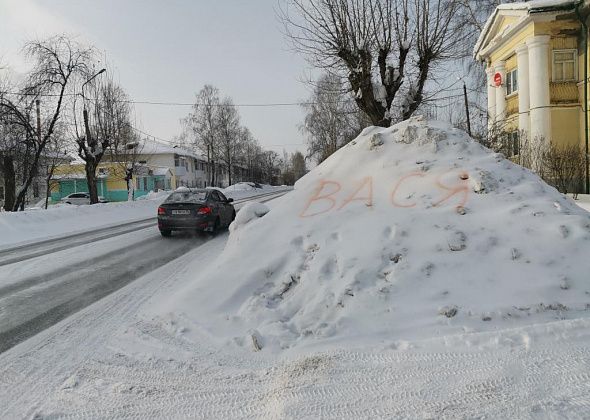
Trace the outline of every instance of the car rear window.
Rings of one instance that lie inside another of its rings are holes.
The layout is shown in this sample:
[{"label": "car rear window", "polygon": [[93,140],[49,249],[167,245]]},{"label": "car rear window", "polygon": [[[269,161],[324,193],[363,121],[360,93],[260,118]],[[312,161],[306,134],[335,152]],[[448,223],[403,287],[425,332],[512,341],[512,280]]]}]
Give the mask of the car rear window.
[{"label": "car rear window", "polygon": [[170,195],[166,200],[167,203],[174,202],[201,202],[205,201],[206,197],[206,192],[175,192]]}]

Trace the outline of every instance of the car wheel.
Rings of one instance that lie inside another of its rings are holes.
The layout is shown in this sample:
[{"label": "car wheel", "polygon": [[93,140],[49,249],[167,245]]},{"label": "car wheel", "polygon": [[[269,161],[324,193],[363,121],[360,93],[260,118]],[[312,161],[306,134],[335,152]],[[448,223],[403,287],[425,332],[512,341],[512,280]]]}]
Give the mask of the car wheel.
[{"label": "car wheel", "polygon": [[72,203],[68,201],[67,200],[66,204],[70,204],[71,206]]},{"label": "car wheel", "polygon": [[170,230],[160,230],[161,235],[164,237],[170,237],[172,233],[172,231]]}]

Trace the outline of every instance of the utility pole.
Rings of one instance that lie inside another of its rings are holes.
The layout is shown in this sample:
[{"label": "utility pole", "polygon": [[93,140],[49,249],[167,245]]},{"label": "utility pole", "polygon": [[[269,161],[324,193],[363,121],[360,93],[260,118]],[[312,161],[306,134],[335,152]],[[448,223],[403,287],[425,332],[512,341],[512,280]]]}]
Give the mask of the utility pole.
[{"label": "utility pole", "polygon": [[40,107],[40,101],[38,98],[36,101],[36,106],[37,126],[37,136],[39,144],[41,144],[41,126]]},{"label": "utility pole", "polygon": [[471,126],[470,120],[469,105],[468,101],[467,90],[465,82],[463,81],[464,100],[465,104],[465,109],[467,121],[467,131],[470,137],[472,137]]},{"label": "utility pole", "polygon": [[584,114],[585,152],[585,193],[590,195],[590,165],[589,158],[590,160],[589,147],[589,136],[588,93],[588,82],[589,74],[587,54],[588,50],[588,27],[587,22],[580,12],[580,7],[584,5],[582,0],[576,5],[575,12],[582,26],[583,32],[583,41],[582,45],[584,52],[584,82],[583,86],[584,90],[584,103],[582,110]]}]

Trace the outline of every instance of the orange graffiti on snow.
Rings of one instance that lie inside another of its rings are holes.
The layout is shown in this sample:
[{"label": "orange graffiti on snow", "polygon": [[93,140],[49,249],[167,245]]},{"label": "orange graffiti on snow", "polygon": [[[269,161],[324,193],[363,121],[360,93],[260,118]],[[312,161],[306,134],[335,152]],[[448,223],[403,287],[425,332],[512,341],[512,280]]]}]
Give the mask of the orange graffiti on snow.
[{"label": "orange graffiti on snow", "polygon": [[390,200],[392,204],[396,207],[407,208],[415,207],[417,203],[404,204],[397,202],[396,197],[397,191],[404,181],[410,178],[415,177],[422,177],[426,176],[424,172],[415,172],[404,176],[400,179],[394,188],[391,194]]},{"label": "orange graffiti on snow", "polygon": [[[350,196],[346,198],[338,208],[339,209],[343,208],[350,203],[354,201],[364,201],[366,206],[371,207],[373,206],[373,178],[370,176],[364,178],[361,182],[359,186]],[[368,184],[368,196],[364,196],[356,197],[363,189]]]},{"label": "orange graffiti on snow", "polygon": [[[353,202],[364,202],[365,206],[373,208],[374,200],[373,177],[368,176],[361,179],[357,187],[348,195],[344,199],[341,204],[337,207],[338,194],[343,189],[341,183],[337,181],[324,179],[320,180],[318,186],[305,204],[299,216],[305,218],[327,213],[335,209],[339,211]],[[457,208],[464,207],[469,197],[469,191],[468,174],[464,171],[457,174],[458,183],[454,185],[444,185],[441,178],[456,170],[450,170],[437,176],[424,172],[411,172],[400,178],[395,185],[389,197],[390,204],[398,208],[413,208],[417,206],[417,201],[402,202],[397,196],[400,189],[406,181],[412,178],[428,178],[424,181],[433,184],[444,195],[431,205],[435,207],[450,201],[454,197],[459,197]],[[312,206],[316,209],[318,205],[321,209],[308,214]]]},{"label": "orange graffiti on snow", "polygon": [[444,190],[448,191],[447,195],[433,204],[433,206],[437,206],[447,201],[452,197],[458,194],[462,194],[462,198],[459,203],[456,207],[464,207],[468,199],[469,194],[468,181],[468,174],[464,172],[460,173],[458,177],[460,181],[457,185],[451,186],[442,185],[441,178],[445,175],[452,171],[449,171],[442,174],[436,178],[436,186]]},{"label": "orange graffiti on snow", "polygon": [[[314,194],[310,197],[302,211],[299,216],[303,218],[306,217],[310,217],[314,216],[328,212],[332,210],[336,204],[336,200],[332,196],[336,194],[341,190],[341,184],[335,181],[325,180],[320,180],[318,188],[314,192]],[[328,200],[331,204],[329,208],[325,210],[310,214],[306,214],[310,207],[312,203],[322,200]],[[331,192],[326,195],[321,195],[324,187],[328,185],[332,185],[336,186],[336,190]]]}]

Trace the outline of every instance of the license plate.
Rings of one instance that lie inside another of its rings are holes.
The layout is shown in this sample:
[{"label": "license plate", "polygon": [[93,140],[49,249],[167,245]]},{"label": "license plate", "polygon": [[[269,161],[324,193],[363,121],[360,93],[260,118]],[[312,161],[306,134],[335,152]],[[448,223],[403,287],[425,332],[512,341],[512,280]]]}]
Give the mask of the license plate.
[{"label": "license plate", "polygon": [[190,215],[190,210],[172,210],[172,215]]}]

